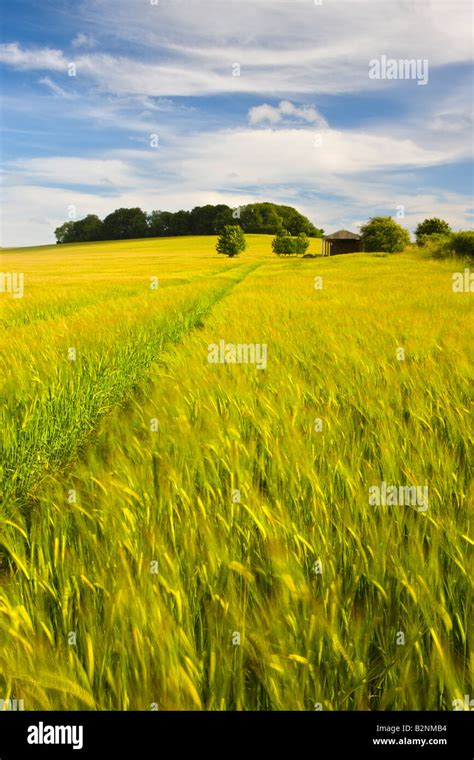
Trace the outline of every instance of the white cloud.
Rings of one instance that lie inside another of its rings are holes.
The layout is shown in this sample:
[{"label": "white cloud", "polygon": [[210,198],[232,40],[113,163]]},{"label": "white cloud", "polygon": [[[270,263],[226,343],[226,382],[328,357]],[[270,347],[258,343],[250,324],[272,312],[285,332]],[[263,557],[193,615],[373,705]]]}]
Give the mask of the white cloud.
[{"label": "white cloud", "polygon": [[[405,205],[405,225],[412,227],[425,216],[440,215],[459,227],[468,226],[470,198],[461,194],[428,190],[416,192],[411,172],[417,169],[457,160],[462,154],[462,146],[450,139],[443,147],[428,148],[412,139],[348,130],[281,127],[277,130],[241,128],[202,133],[169,135],[159,149],[116,150],[101,158],[74,158],[63,156],[15,160],[11,165],[4,206],[6,245],[53,241],[52,230],[67,218],[68,204],[75,204],[79,218],[87,213],[106,214],[118,207],[139,205],[148,210],[159,208],[172,210],[219,202],[237,205],[256,200],[269,200],[293,204],[326,230],[354,225],[358,219],[365,220],[382,207],[394,216],[398,205]],[[29,201],[35,212],[33,221],[25,219],[24,208]],[[315,142],[315,135],[322,137],[322,143]],[[86,193],[84,187],[97,188]]]},{"label": "white cloud", "polygon": [[94,159],[74,157],[50,156],[50,157],[26,159],[18,159],[10,163],[10,184],[25,183],[55,183],[66,186],[98,186],[107,189],[114,188],[118,191],[122,187],[127,187],[140,181],[139,177],[135,172],[131,172],[129,163],[116,159]]},{"label": "white cloud", "polygon": [[281,121],[282,116],[278,108],[276,108],[267,104],[262,104],[264,105],[252,107],[248,113],[249,121],[250,125],[255,125],[263,123],[267,123],[275,124]]},{"label": "white cloud", "polygon": [[[156,7],[146,3],[136,5],[132,17],[129,0],[114,0],[113,6],[103,0],[87,0],[82,7],[83,18],[97,30],[140,45],[148,62],[149,79],[142,78],[138,69],[128,71],[127,84],[137,92],[155,84],[164,95],[181,94],[224,92],[255,92],[279,94],[348,92],[391,87],[392,82],[376,82],[368,80],[368,61],[382,54],[397,58],[428,58],[430,69],[445,64],[471,60],[472,52],[471,32],[472,12],[469,0],[415,2],[411,0],[329,0],[318,6],[308,0],[243,0],[227,3],[223,12],[222,0],[186,0],[185,6],[180,2],[161,2]],[[125,86],[124,74],[118,67],[108,87]],[[241,65],[241,77],[231,77],[231,67],[235,61]],[[161,60],[156,61],[157,50]]]},{"label": "white cloud", "polygon": [[237,178],[239,186],[260,184],[267,185],[295,183],[299,186],[318,187],[323,181],[341,186],[343,177],[404,168],[413,169],[442,164],[456,160],[463,155],[463,147],[456,142],[450,141],[442,149],[434,150],[417,143],[415,139],[395,137],[352,130],[293,128],[275,129],[234,129],[187,137],[175,150],[181,157],[180,167],[183,173],[196,179],[204,175],[206,183],[222,187],[231,176]]},{"label": "white cloud", "polygon": [[45,77],[38,79],[39,83],[44,85],[48,87],[54,94],[64,99],[73,99],[73,94],[69,93],[62,88],[58,85],[49,77]]},{"label": "white cloud", "polygon": [[[140,58],[101,52],[77,53],[78,76],[85,75],[107,93],[171,97],[226,93],[257,93],[288,98],[303,94],[363,92],[374,92],[399,86],[416,89],[416,82],[395,83],[388,80],[368,80],[369,60],[384,54],[392,58],[420,58],[429,60],[431,86],[437,66],[470,61],[472,54],[471,28],[472,14],[469,0],[453,0],[449,2],[406,2],[393,0],[382,3],[366,0],[337,0],[317,6],[307,0],[243,0],[226,4],[223,14],[221,0],[163,2],[155,6],[146,2],[134,5],[132,11],[129,0],[88,0],[78,9],[79,19],[94,29],[97,40],[119,40],[125,50],[128,42],[139,43],[142,54]],[[0,60],[17,68],[46,68],[64,70],[67,62],[62,51],[21,49],[16,42],[0,47]],[[92,37],[80,32],[75,39],[76,48],[91,47]],[[237,61],[241,68],[240,76],[232,76],[232,66]]]},{"label": "white cloud", "polygon": [[82,33],[78,33],[72,41],[71,43],[72,47],[77,48],[93,48],[97,46],[97,42],[93,36],[86,34]]},{"label": "white cloud", "polygon": [[290,101],[284,100],[279,103],[278,108],[267,104],[253,107],[249,110],[248,116],[250,125],[255,126],[261,124],[276,124],[283,121],[296,123],[294,122],[310,123],[317,127],[324,128],[328,126],[326,121],[322,115],[312,106],[296,106]]},{"label": "white cloud", "polygon": [[320,6],[309,0],[243,0],[227,3],[223,12],[222,0],[186,0],[184,10],[182,2],[161,2],[155,7],[149,3],[137,4],[132,15],[129,0],[115,0],[112,6],[108,0],[85,0],[81,9],[83,16],[94,29],[110,32],[122,38],[135,41],[154,50],[165,41],[168,46],[175,45],[212,57],[227,49],[229,58],[235,61],[234,51],[240,52],[244,64],[249,52],[251,60],[265,61],[273,66],[307,62],[309,57],[350,57],[364,43],[363,59],[367,61],[371,58],[370,49],[380,48],[379,53],[390,52],[395,57],[430,57],[434,62],[467,60],[471,56],[470,25],[472,9],[469,0],[452,0],[448,3],[436,0],[389,0],[381,4],[379,0],[324,0]]},{"label": "white cloud", "polygon": [[62,51],[48,48],[37,48],[23,49],[16,43],[0,44],[0,62],[20,70],[34,70],[67,71],[67,61],[63,55]]}]

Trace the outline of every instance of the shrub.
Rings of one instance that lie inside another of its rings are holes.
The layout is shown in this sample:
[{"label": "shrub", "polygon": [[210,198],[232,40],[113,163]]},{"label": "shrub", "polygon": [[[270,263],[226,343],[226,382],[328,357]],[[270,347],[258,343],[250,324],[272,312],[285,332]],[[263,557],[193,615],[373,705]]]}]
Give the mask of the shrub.
[{"label": "shrub", "polygon": [[456,233],[452,234],[451,238],[453,251],[456,256],[474,259],[474,231],[461,231]]},{"label": "shrub", "polygon": [[370,219],[366,224],[361,227],[361,234],[364,245],[366,251],[379,251],[391,253],[403,251],[406,246],[410,243],[410,237],[408,231],[395,222],[390,216],[385,217],[379,216]]},{"label": "shrub", "polygon": [[423,236],[419,244],[424,255],[433,258],[443,259],[448,257],[474,259],[474,231],[461,231],[456,233],[446,234],[433,234]]},{"label": "shrub", "polygon": [[415,231],[416,240],[419,246],[423,244],[425,236],[430,236],[434,234],[447,235],[451,234],[451,229],[448,223],[444,220],[437,218],[429,218],[418,224],[418,225]]},{"label": "shrub", "polygon": [[216,247],[217,252],[232,257],[237,255],[246,248],[246,243],[244,234],[240,226],[234,225],[226,225],[218,239]]},{"label": "shrub", "polygon": [[454,255],[452,247],[452,235],[440,234],[435,233],[431,235],[422,236],[418,243],[425,255],[432,258],[446,258]]},{"label": "shrub", "polygon": [[286,230],[282,230],[272,241],[272,251],[278,255],[304,254],[307,250],[309,246],[309,241],[305,233],[300,233],[298,236],[294,237],[288,234]]}]

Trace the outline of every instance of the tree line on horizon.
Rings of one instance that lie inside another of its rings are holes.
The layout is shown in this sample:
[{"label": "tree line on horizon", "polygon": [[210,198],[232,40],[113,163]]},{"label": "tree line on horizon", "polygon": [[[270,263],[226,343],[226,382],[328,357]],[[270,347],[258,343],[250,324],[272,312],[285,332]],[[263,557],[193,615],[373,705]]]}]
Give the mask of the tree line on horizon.
[{"label": "tree line on horizon", "polygon": [[265,202],[249,204],[234,209],[224,204],[198,206],[189,211],[181,210],[176,212],[160,211],[145,212],[139,208],[121,208],[114,211],[102,220],[96,215],[90,214],[79,220],[69,220],[55,230],[57,244],[153,237],[170,237],[192,235],[218,235],[228,226],[240,226],[244,233],[257,234],[277,234],[284,230],[294,237],[303,233],[309,237],[322,237],[324,230],[316,228],[308,219],[294,208],[289,206]]},{"label": "tree line on horizon", "polygon": [[[428,254],[438,258],[455,257],[474,258],[474,231],[461,231],[454,233],[446,221],[438,218],[429,218],[419,223],[415,231],[416,243]],[[410,242],[409,231],[396,222],[389,216],[376,216],[369,219],[360,229],[360,236],[364,251],[394,253],[403,251]],[[272,242],[272,251],[278,255],[305,255],[309,245],[308,236],[303,232],[293,236],[286,229],[279,229]],[[245,236],[240,226],[225,225],[218,239],[216,249],[218,253],[233,257],[244,251],[246,247]],[[316,254],[307,254],[313,258]]]}]

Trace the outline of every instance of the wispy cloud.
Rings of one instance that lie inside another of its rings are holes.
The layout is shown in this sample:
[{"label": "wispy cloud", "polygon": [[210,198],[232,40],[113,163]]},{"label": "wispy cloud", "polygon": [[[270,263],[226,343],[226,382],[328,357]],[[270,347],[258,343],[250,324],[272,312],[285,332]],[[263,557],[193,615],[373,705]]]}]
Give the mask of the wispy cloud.
[{"label": "wispy cloud", "polygon": [[66,99],[72,99],[73,95],[62,88],[58,85],[49,77],[44,77],[38,80],[40,84],[44,85],[50,89],[53,93],[61,98]]},{"label": "wispy cloud", "polygon": [[86,34],[82,33],[78,33],[74,38],[71,43],[73,48],[88,48],[90,49],[96,47],[97,42],[93,36]]},{"label": "wispy cloud", "polygon": [[[141,57],[103,51],[85,52],[80,49],[98,46],[96,38],[84,32],[78,33],[73,41],[78,74],[90,78],[106,92],[170,97],[228,93],[256,93],[287,96],[308,93],[316,94],[368,92],[393,88],[393,81],[369,79],[369,60],[383,53],[394,59],[417,58],[429,60],[430,76],[436,67],[470,61],[472,53],[471,29],[472,13],[468,0],[412,2],[385,2],[381,14],[379,3],[369,0],[339,0],[319,6],[304,0],[241,0],[237,3],[228,3],[223,14],[221,0],[187,0],[185,6],[181,2],[141,3],[131,7],[129,0],[114,0],[113,4],[87,0],[79,10],[79,19],[94,27],[97,39],[121,39],[126,52],[128,41],[140,44]],[[66,71],[67,62],[60,50],[23,48],[15,42],[0,46],[0,61],[22,70],[40,68]],[[234,63],[239,63],[239,76],[235,75]],[[414,84],[406,81],[407,88]]]}]

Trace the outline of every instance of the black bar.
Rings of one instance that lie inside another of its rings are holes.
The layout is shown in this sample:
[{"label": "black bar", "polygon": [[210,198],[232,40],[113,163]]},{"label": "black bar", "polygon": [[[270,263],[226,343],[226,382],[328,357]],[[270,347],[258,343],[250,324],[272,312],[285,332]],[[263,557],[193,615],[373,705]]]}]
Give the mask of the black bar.
[{"label": "black bar", "polygon": [[[473,760],[473,712],[436,712],[158,712],[43,712],[0,712],[0,760],[16,760],[25,756],[43,758],[90,758],[117,752],[116,758],[154,757],[189,751],[192,757],[217,751],[223,756],[240,751],[244,754],[262,752],[262,758],[270,757],[270,752],[278,752],[277,758],[288,748],[306,758],[318,758],[331,752],[338,757],[369,757],[446,758]],[[333,760],[331,753],[323,756]],[[60,743],[50,744],[50,738]]]}]

